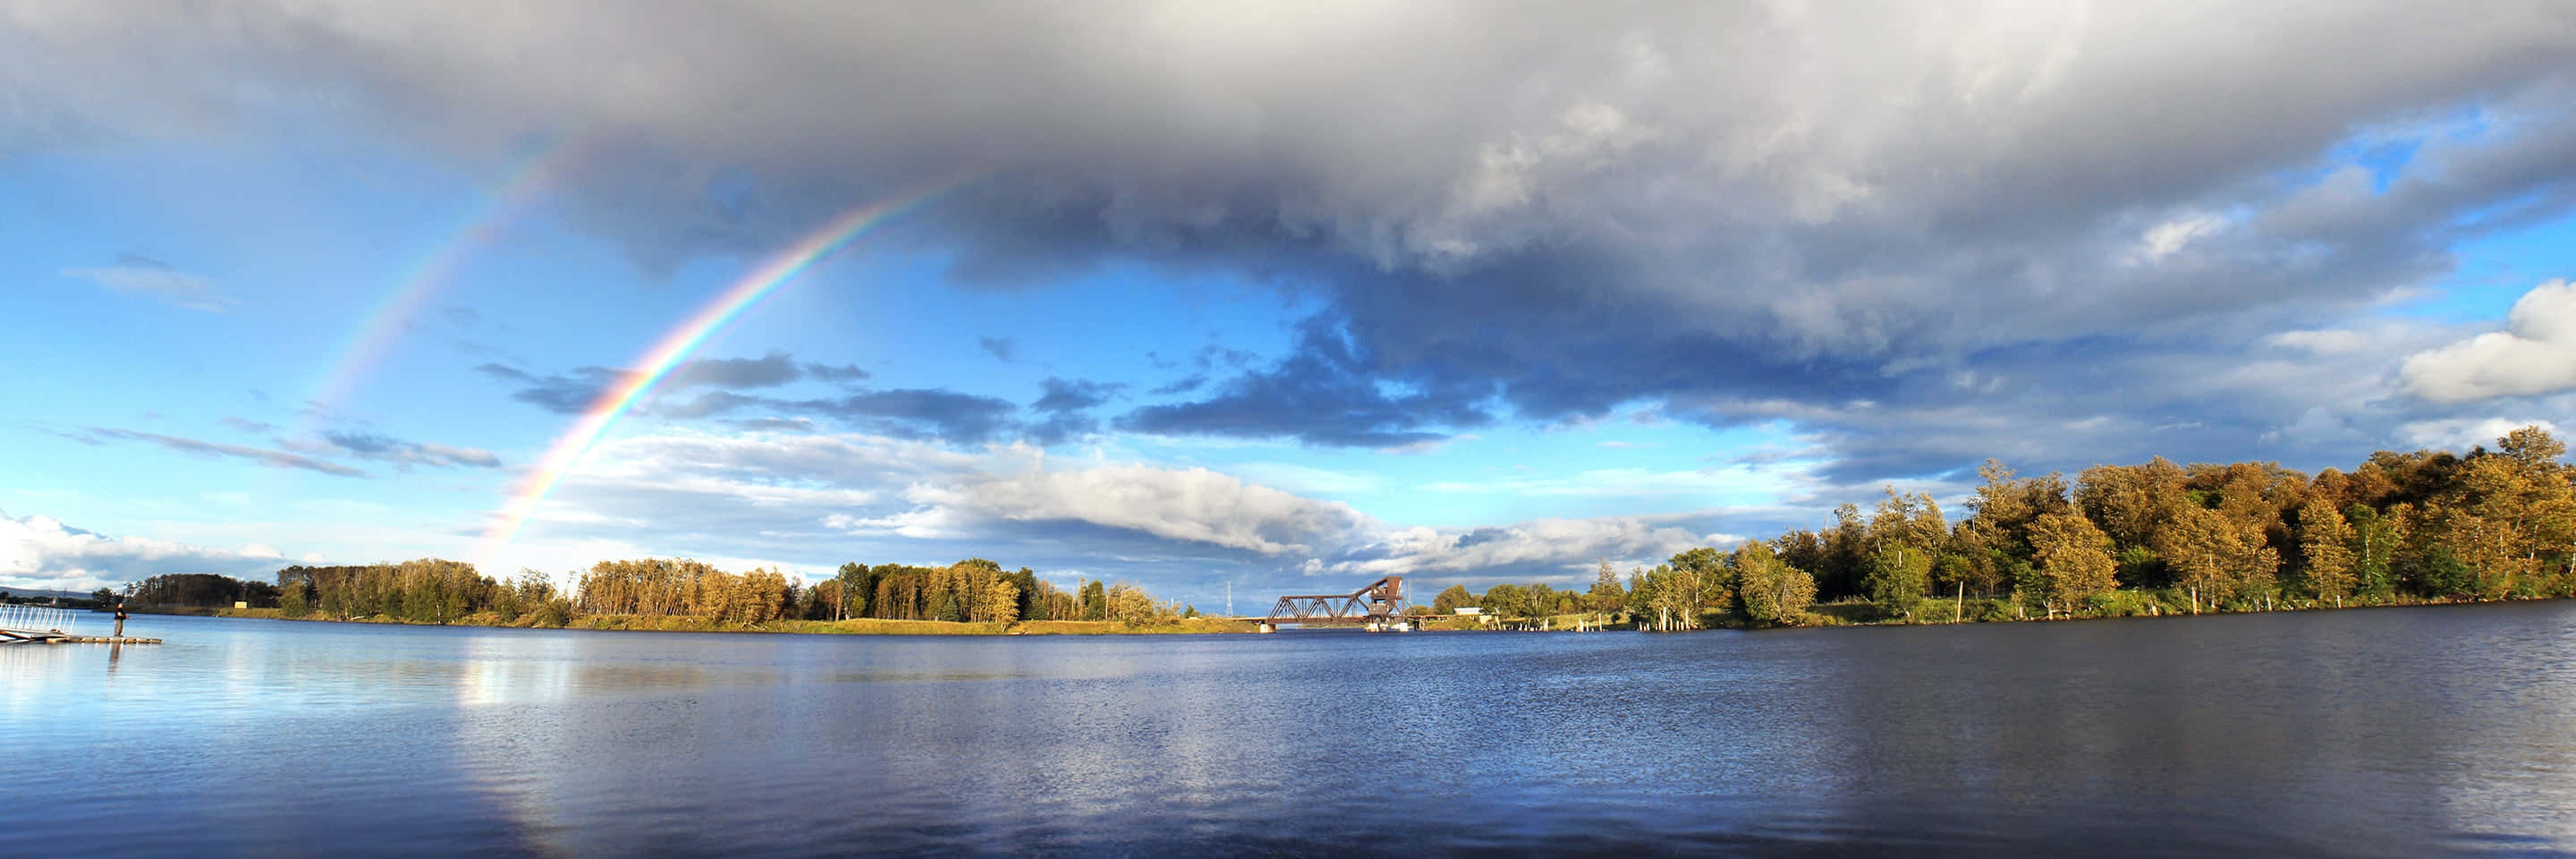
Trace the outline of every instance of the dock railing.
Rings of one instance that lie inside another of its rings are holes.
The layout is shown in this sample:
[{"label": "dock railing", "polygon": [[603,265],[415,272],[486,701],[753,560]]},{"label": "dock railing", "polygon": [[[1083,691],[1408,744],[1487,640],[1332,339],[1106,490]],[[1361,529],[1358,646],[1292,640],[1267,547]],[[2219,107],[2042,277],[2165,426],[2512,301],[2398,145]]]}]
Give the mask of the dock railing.
[{"label": "dock railing", "polygon": [[34,606],[12,605],[0,605],[0,630],[27,633],[56,632],[69,634],[79,613],[66,609]]}]

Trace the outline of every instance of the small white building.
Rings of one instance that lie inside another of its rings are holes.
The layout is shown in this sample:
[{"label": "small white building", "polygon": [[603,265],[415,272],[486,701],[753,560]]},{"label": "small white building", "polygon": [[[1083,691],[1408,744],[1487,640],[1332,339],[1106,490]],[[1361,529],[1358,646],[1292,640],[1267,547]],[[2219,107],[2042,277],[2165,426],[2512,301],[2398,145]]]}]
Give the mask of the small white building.
[{"label": "small white building", "polygon": [[1478,616],[1482,615],[1482,609],[1479,607],[1456,607],[1453,610],[1456,615],[1463,616]]}]

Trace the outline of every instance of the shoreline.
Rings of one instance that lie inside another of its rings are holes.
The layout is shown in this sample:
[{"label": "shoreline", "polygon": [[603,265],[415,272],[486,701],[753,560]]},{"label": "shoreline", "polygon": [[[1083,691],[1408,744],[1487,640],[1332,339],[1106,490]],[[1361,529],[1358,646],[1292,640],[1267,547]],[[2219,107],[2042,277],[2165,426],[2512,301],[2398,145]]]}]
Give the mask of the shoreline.
[{"label": "shoreline", "polygon": [[1027,621],[1007,623],[859,618],[836,621],[808,620],[776,620],[753,624],[728,623],[698,616],[581,615],[560,626],[539,624],[534,613],[506,621],[495,612],[477,612],[445,623],[407,620],[380,615],[346,618],[313,616],[287,617],[277,608],[212,608],[208,609],[132,610],[135,614],[175,614],[315,623],[658,632],[751,633],[820,635],[931,635],[954,636],[1082,635],[1125,635],[1254,633],[1254,622],[1202,617],[1179,619],[1167,624],[1133,625],[1118,621]]},{"label": "shoreline", "polygon": [[[481,612],[443,623],[412,621],[379,615],[344,619],[311,616],[290,618],[275,608],[213,608],[132,609],[133,614],[189,615],[298,622],[612,631],[799,634],[804,635],[918,635],[953,636],[1234,634],[1258,634],[1258,619],[1190,618],[1159,624],[1133,625],[1120,621],[1027,621],[1002,623],[860,618],[840,621],[784,620],[742,625],[693,616],[585,615],[560,626],[541,625],[533,614],[508,622],[493,612]],[[1933,607],[1928,599],[1913,618],[1863,619],[1875,608],[1866,602],[1841,602],[1811,606],[1797,624],[1757,625],[1732,610],[1701,613],[1701,626],[1678,632],[1853,627],[1895,627],[2171,618],[2554,601],[2569,597],[2528,597],[2491,600],[2440,600],[2409,598],[2351,603],[2344,606],[2281,603],[2269,608],[2189,610],[2165,605],[2150,593],[2124,592],[2138,598],[2091,613],[2011,617],[2003,599],[1970,600],[1961,613],[1957,603],[1941,599],[1938,614],[1924,611]],[[1624,620],[1605,621],[1602,612],[1516,619],[1490,625],[1461,616],[1429,616],[1420,632],[1573,632],[1579,624],[1591,631],[1630,631],[1636,629],[1634,616],[1609,613]]]}]

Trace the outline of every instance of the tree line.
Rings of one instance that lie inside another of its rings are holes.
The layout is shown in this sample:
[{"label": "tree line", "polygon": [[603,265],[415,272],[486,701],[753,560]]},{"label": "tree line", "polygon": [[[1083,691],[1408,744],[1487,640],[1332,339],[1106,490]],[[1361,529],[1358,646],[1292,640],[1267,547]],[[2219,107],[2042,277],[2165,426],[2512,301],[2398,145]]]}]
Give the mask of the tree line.
[{"label": "tree line", "polygon": [[1159,601],[1135,583],[1085,581],[1069,592],[1039,578],[1026,566],[1010,573],[993,561],[973,557],[948,566],[934,568],[894,564],[871,566],[855,563],[842,564],[833,578],[816,584],[819,604],[833,607],[839,617],[866,617],[895,620],[939,620],[1007,623],[1024,620],[1075,620],[1155,623],[1198,614],[1195,609]]},{"label": "tree line", "polygon": [[2178,465],[2160,457],[2141,465],[2092,467],[2070,482],[2060,473],[2023,478],[1996,460],[1986,462],[1964,518],[1952,522],[1929,495],[1888,492],[1867,514],[1850,502],[1837,508],[1831,525],[1748,542],[1729,553],[1697,547],[1621,580],[1605,562],[1589,591],[1558,590],[1544,584],[1497,584],[1480,596],[1455,585],[1434,599],[1437,614],[1470,604],[1513,618],[1579,612],[1625,612],[1654,629],[1693,629],[1714,612],[1750,624],[1799,623],[1814,601],[1865,602],[1879,620],[1969,619],[1973,594],[1978,619],[2206,611],[2576,596],[2576,470],[2563,462],[2567,446],[2539,427],[2525,427],[2462,454],[2426,450],[2376,453],[2349,472],[2331,468],[2311,476],[2270,462]]},{"label": "tree line", "polygon": [[346,619],[377,617],[420,623],[453,623],[487,612],[510,624],[528,618],[540,625],[563,626],[583,615],[695,617],[728,624],[750,625],[779,620],[894,619],[1008,624],[1025,620],[1093,620],[1140,624],[1165,622],[1197,614],[1195,609],[1157,600],[1136,584],[1085,581],[1069,592],[1037,577],[1029,567],[1009,572],[996,562],[976,557],[945,566],[843,564],[834,577],[807,585],[772,568],[732,573],[689,559],[604,560],[575,575],[567,592],[541,571],[525,570],[505,581],[483,575],[470,563],[427,558],[395,563],[336,566],[291,566],[277,572],[276,584],[203,574],[159,575],[126,587],[137,606],[225,607],[237,602],[279,610],[282,617]]}]

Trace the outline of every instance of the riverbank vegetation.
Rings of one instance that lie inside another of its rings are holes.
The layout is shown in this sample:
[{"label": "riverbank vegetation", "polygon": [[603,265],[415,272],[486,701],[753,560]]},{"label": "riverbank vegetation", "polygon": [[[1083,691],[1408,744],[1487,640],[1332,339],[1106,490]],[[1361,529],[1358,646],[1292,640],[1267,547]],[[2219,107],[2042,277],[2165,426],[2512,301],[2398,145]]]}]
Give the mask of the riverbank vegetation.
[{"label": "riverbank vegetation", "polygon": [[[2306,474],[2266,462],[2179,465],[2167,460],[2024,478],[1991,460],[1955,522],[1929,495],[1888,492],[1869,511],[1844,503],[1827,524],[1721,549],[1697,547],[1623,576],[1605,561],[1585,590],[1506,582],[1477,593],[1455,584],[1418,609],[1430,628],[1600,628],[1614,624],[1656,629],[2026,620],[2576,597],[2576,482],[2564,444],[2536,426],[2463,453],[2381,451],[2352,469]],[[569,592],[535,570],[499,582],[462,563],[433,559],[360,566],[286,568],[273,586],[212,576],[158,576],[128,588],[135,604],[207,608],[244,602],[283,618],[631,629],[751,629],[828,632],[1060,633],[1236,630],[1249,624],[1205,618],[1126,583],[1083,582],[1070,591],[988,560],[972,558],[942,567],[845,564],[830,578],[807,586],[771,569],[734,573],[682,558],[603,561],[574,577]],[[1454,610],[1471,606],[1491,619],[1459,619]]]},{"label": "riverbank vegetation", "polygon": [[[505,581],[482,575],[470,564],[439,559],[347,566],[292,566],[280,571],[275,585],[199,575],[153,577],[126,589],[141,610],[303,620],[678,631],[764,631],[851,634],[1048,634],[1250,630],[1199,616],[1195,608],[1160,601],[1132,583],[1082,582],[1069,592],[1039,578],[1027,567],[1011,573],[992,561],[976,558],[941,567],[844,564],[832,578],[808,586],[769,568],[734,574],[691,559],[606,560],[573,577],[569,592],[543,573],[527,569]],[[172,594],[213,596],[197,599],[147,600]]]},{"label": "riverbank vegetation", "polygon": [[1470,605],[1507,619],[1618,612],[1645,628],[1951,622],[2180,614],[2576,596],[2576,470],[2563,462],[2566,445],[2538,427],[2526,427],[2465,453],[2379,451],[2352,470],[2307,475],[2266,462],[2178,465],[2160,457],[2141,465],[2090,467],[2071,482],[2059,473],[2027,478],[1990,459],[1963,518],[1952,522],[1930,496],[1888,492],[1869,513],[1844,503],[1828,526],[1745,543],[1729,553],[1698,547],[1621,578],[1605,563],[1588,591],[1557,590],[1544,583],[1495,585],[1480,595],[1456,585],[1434,598],[1435,615]]}]

